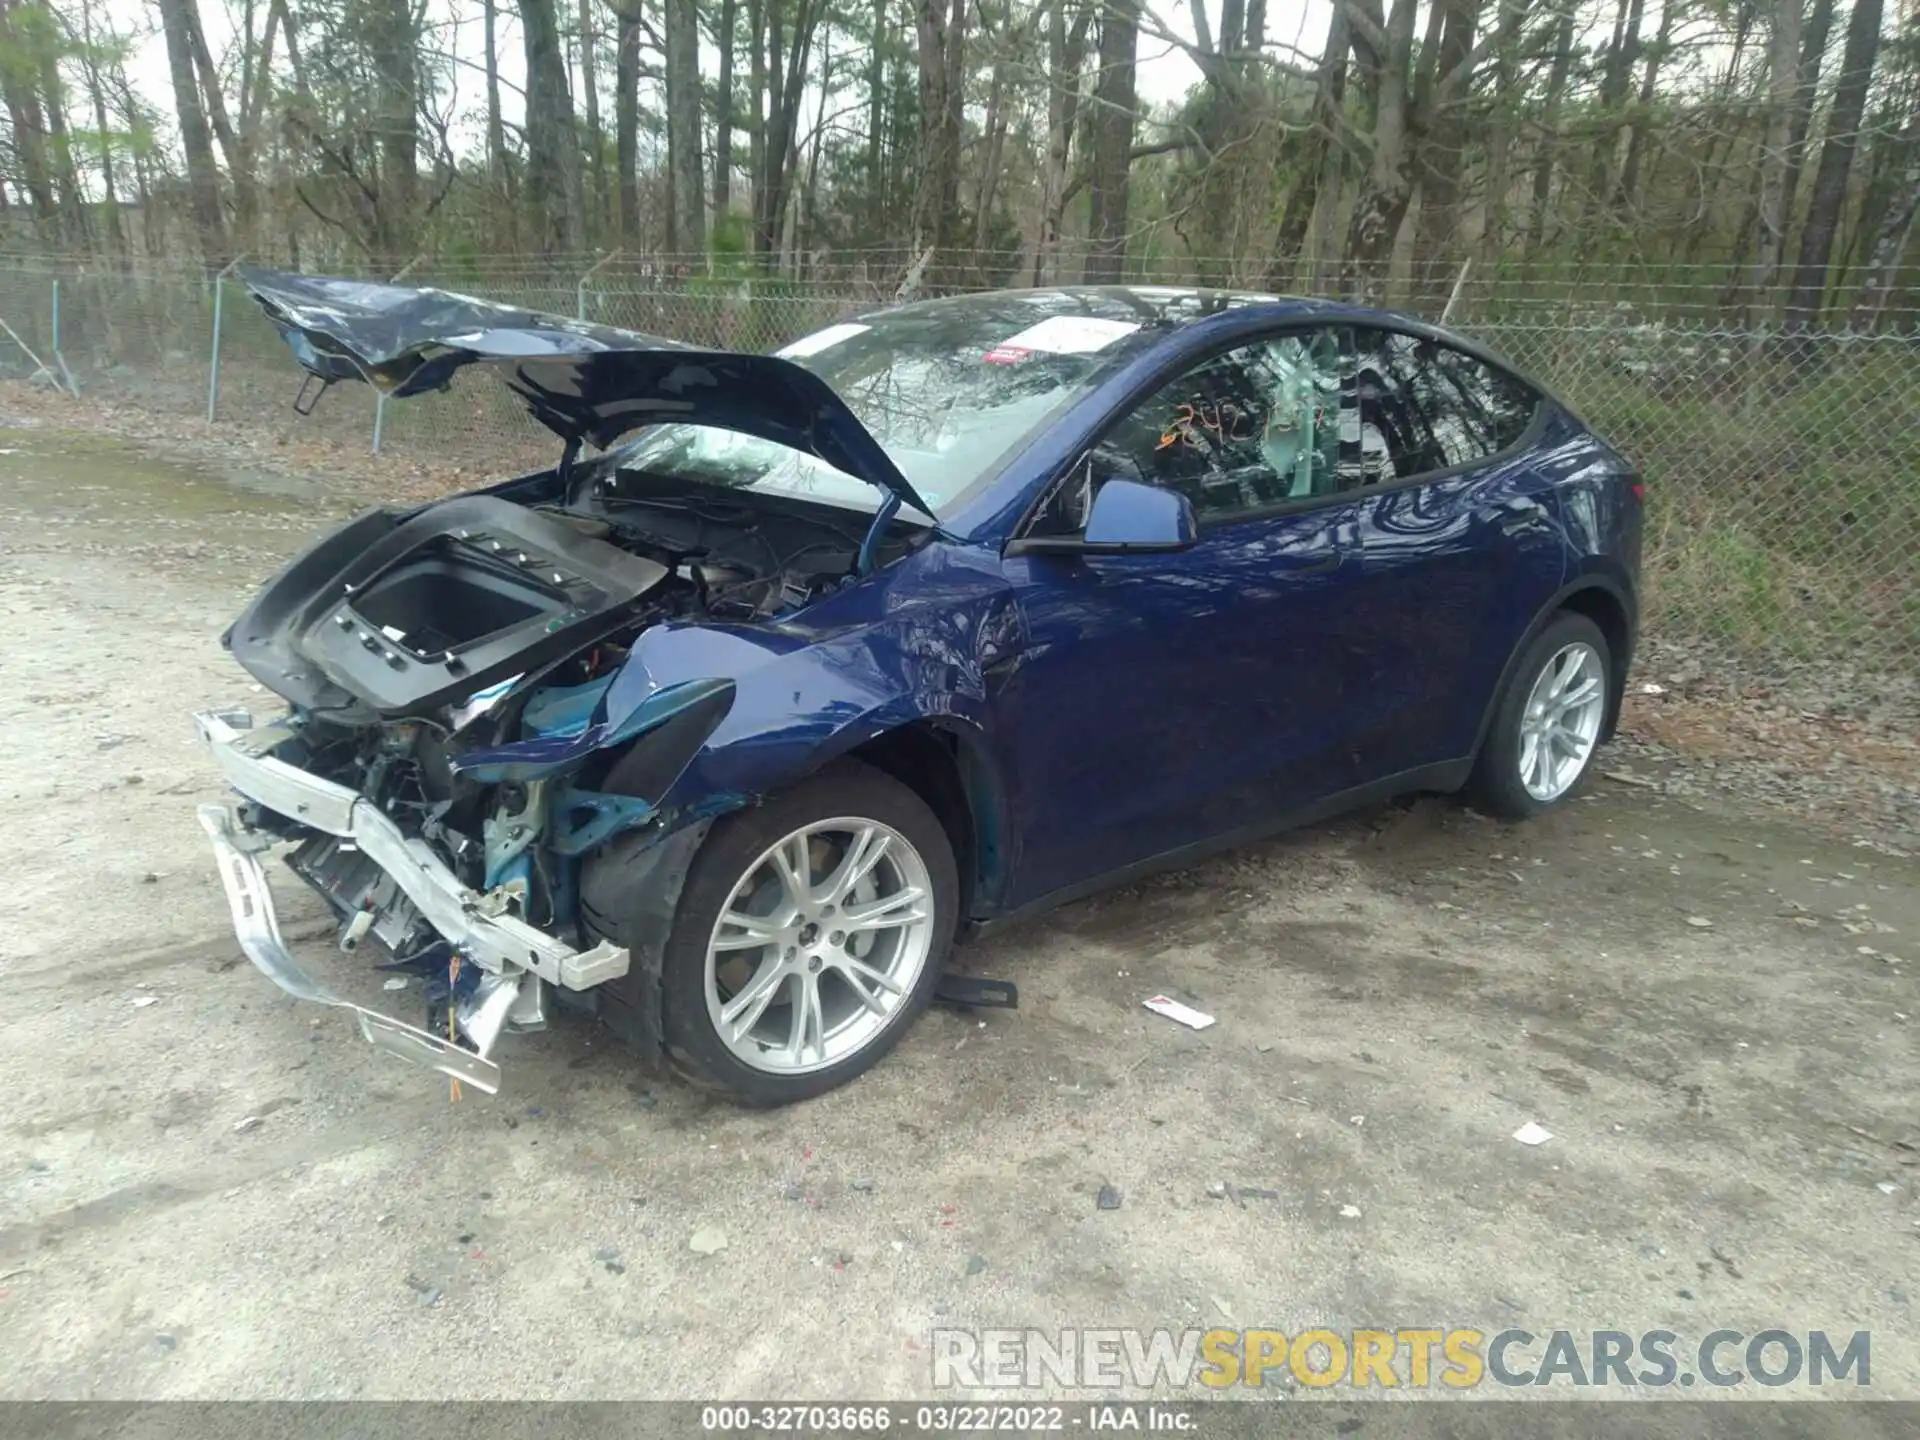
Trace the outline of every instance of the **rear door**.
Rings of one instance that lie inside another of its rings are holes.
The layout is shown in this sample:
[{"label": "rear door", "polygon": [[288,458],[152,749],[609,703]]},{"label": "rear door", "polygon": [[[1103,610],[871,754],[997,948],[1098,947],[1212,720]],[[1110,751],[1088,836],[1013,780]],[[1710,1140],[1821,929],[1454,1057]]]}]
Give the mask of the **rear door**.
[{"label": "rear door", "polygon": [[1357,328],[1353,333],[1352,403],[1358,431],[1348,437],[1348,463],[1360,468],[1363,500],[1356,517],[1361,561],[1352,601],[1376,621],[1364,653],[1378,669],[1360,684],[1352,717],[1363,767],[1379,776],[1468,756],[1507,658],[1562,582],[1567,554],[1553,483],[1552,457],[1536,442],[1545,402],[1523,382],[1470,354],[1425,337],[1378,328]]}]

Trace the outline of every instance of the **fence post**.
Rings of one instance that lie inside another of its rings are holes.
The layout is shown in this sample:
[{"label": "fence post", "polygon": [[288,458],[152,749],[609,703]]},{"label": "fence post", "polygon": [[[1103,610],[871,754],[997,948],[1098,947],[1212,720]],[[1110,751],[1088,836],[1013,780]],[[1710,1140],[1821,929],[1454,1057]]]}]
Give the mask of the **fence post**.
[{"label": "fence post", "polygon": [[53,356],[69,392],[77,398],[78,388],[62,352],[61,327],[61,281],[56,277],[52,281],[50,326]]},{"label": "fence post", "polygon": [[224,284],[223,276],[217,275],[214,280],[212,327],[206,421],[210,425],[215,422],[218,395]]},{"label": "fence post", "polygon": [[245,258],[243,254],[234,257],[214,278],[212,327],[206,419],[209,426],[215,422],[218,397],[222,332],[224,279]]},{"label": "fence post", "polygon": [[587,320],[587,282],[606,265],[622,254],[622,249],[617,247],[598,260],[581,277],[576,288],[576,318],[583,323]]}]

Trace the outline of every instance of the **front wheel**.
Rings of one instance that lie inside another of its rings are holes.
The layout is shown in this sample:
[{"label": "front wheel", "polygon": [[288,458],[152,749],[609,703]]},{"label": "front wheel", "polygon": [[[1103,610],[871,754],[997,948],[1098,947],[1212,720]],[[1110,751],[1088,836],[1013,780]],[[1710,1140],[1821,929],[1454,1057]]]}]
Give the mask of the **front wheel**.
[{"label": "front wheel", "polygon": [[1527,644],[1499,701],[1468,789],[1473,802],[1497,817],[1527,819],[1557,805],[1574,792],[1588,772],[1603,729],[1610,688],[1611,656],[1605,637],[1590,618],[1563,611]]},{"label": "front wheel", "polygon": [[750,1104],[778,1105],[818,1095],[864,1072],[886,1054],[930,1001],[954,934],[958,895],[956,865],[944,827],[918,795],[888,775],[854,762],[841,762],[760,807],[732,815],[715,826],[690,869],[662,966],[663,1021],[669,1054],[697,1080],[720,1086]]}]

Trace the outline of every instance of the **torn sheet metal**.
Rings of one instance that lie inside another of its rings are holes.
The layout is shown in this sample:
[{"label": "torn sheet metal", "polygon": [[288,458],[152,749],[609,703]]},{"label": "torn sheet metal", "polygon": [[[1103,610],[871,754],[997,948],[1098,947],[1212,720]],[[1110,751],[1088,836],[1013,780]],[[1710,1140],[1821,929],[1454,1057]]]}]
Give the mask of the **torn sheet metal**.
[{"label": "torn sheet metal", "polygon": [[787,358],[691,348],[676,341],[507,307],[448,291],[242,267],[238,273],[305,369],[328,383],[359,378],[396,398],[447,388],[456,371],[475,364],[493,370],[539,421],[564,439],[605,448],[637,428],[668,421],[706,425],[752,435],[816,457],[932,516],[934,512],[831,385]]}]

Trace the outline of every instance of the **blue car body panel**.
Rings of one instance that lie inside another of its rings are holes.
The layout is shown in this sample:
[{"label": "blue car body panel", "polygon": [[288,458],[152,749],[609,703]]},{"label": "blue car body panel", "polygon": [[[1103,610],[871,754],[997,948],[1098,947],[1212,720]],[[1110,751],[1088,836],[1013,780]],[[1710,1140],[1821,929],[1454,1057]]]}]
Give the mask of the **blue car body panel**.
[{"label": "blue car body panel", "polygon": [[[670,831],[775,793],[839,757],[908,727],[928,731],[954,759],[968,807],[972,919],[989,919],[1087,889],[1097,881],[1373,793],[1463,781],[1508,668],[1528,635],[1570,597],[1590,590],[1619,617],[1616,669],[1623,672],[1635,627],[1640,518],[1632,468],[1551,397],[1543,400],[1527,438],[1504,454],[1450,472],[1336,494],[1202,527],[1193,545],[1170,553],[1056,554],[1006,552],[1033,507],[1111,422],[1197,360],[1293,326],[1362,325],[1414,333],[1500,364],[1475,345],[1406,318],[1324,301],[1243,304],[1166,328],[1143,344],[951,508],[918,547],[794,611],[760,623],[668,622],[641,632],[619,670],[590,695],[551,696],[521,742],[462,757],[459,767],[487,779],[561,775],[591,755],[640,744],[697,705],[712,723],[676,770],[626,818]],[[581,823],[621,823],[619,809],[587,796]],[[509,499],[540,484],[528,476],[490,492]]]},{"label": "blue car body panel", "polygon": [[1440,333],[1378,312],[1311,302],[1238,308],[1176,329],[1127,364],[1040,436],[918,552],[773,626],[668,626],[645,633],[607,699],[616,709],[651,689],[722,675],[739,687],[734,707],[681,777],[667,808],[711,795],[763,795],[889,731],[919,723],[939,728],[983,779],[975,804],[976,843],[994,853],[973,901],[977,919],[1031,907],[1119,873],[1276,825],[1382,782],[1463,779],[1507,664],[1529,632],[1575,589],[1604,588],[1633,625],[1639,515],[1621,495],[1631,468],[1550,398],[1525,443],[1506,456],[1428,481],[1354,493],[1291,512],[1206,528],[1192,548],[1173,553],[1067,556],[1002,553],[1036,500],[1108,423],[1187,364],[1285,324],[1367,323]]}]

